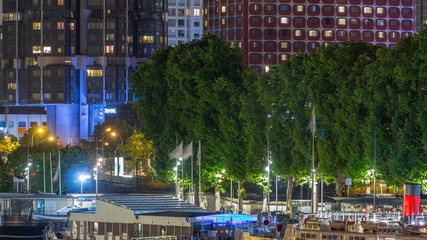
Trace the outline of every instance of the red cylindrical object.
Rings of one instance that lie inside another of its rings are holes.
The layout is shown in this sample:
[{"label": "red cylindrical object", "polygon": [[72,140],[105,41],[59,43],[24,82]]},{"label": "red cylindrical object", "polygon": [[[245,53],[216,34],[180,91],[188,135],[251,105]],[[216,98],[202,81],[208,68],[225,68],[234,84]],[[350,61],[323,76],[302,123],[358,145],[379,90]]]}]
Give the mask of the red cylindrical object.
[{"label": "red cylindrical object", "polygon": [[410,216],[419,215],[420,207],[420,184],[405,183],[404,186],[404,212],[404,216]]}]

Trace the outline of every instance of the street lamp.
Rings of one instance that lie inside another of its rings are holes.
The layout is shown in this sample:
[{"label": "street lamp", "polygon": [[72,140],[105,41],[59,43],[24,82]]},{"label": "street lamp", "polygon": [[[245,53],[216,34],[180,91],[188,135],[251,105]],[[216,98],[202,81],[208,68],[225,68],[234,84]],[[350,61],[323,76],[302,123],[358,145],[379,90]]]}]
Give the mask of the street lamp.
[{"label": "street lamp", "polygon": [[83,194],[83,182],[90,178],[90,176],[86,174],[83,174],[79,176],[79,178],[81,185],[81,198]]},{"label": "street lamp", "polygon": [[267,210],[269,215],[270,211],[270,164],[273,163],[269,160],[268,159],[268,164],[266,168],[264,169],[266,170],[268,174],[267,175],[267,189],[268,193],[267,198]]},{"label": "street lamp", "polygon": [[27,174],[27,192],[30,192],[30,168],[31,164],[30,159],[30,146],[33,147],[34,139],[35,134],[38,133],[43,133],[44,131],[44,129],[43,128],[39,128],[32,134],[31,138],[31,142],[28,144],[27,151],[27,163],[28,167]]},{"label": "street lamp", "polygon": [[95,169],[94,167],[95,174],[94,178],[95,176],[96,186],[96,197],[97,199],[98,191],[98,181],[99,171],[102,165],[102,158],[99,158],[97,161]]},{"label": "street lamp", "polygon": [[178,197],[178,165],[181,163],[177,162],[175,167],[173,169],[175,172],[175,192],[177,199]]},{"label": "street lamp", "polygon": [[[118,145],[117,148],[115,150],[115,158],[117,169],[116,176],[120,176],[120,159],[119,161],[120,156],[118,155],[117,151],[119,147]],[[116,132],[112,132],[111,135],[111,136],[115,137],[118,136],[120,138],[121,142],[121,146],[125,145],[124,144],[123,138],[118,134]]]}]

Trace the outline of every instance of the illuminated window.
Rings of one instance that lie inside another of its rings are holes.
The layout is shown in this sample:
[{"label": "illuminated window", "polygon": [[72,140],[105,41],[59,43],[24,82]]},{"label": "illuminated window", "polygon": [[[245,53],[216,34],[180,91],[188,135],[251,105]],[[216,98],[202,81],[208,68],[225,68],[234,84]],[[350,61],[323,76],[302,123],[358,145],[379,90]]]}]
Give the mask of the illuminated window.
[{"label": "illuminated window", "polygon": [[379,26],[385,26],[385,20],[381,19],[379,20],[377,20],[378,27]]},{"label": "illuminated window", "polygon": [[63,30],[64,28],[64,22],[57,22],[57,29],[59,30]]},{"label": "illuminated window", "polygon": [[344,18],[339,18],[338,20],[338,24],[341,25],[346,25],[346,19]]},{"label": "illuminated window", "polygon": [[273,17],[267,17],[266,19],[266,23],[271,24],[272,24],[277,20]]},{"label": "illuminated window", "polygon": [[43,53],[51,53],[51,46],[44,46],[43,49]]},{"label": "illuminated window", "polygon": [[345,13],[346,11],[346,7],[344,6],[339,6],[338,8],[338,12],[341,13]]},{"label": "illuminated window", "polygon": [[205,15],[209,14],[208,13],[208,8],[204,8],[203,13]]},{"label": "illuminated window", "polygon": [[324,36],[327,37],[332,37],[333,35],[333,34],[332,30],[328,30],[324,31]]},{"label": "illuminated window", "polygon": [[275,9],[275,5],[271,4],[267,4],[265,7],[266,11],[274,11]]},{"label": "illuminated window", "polygon": [[33,30],[40,30],[41,28],[41,23],[39,22],[33,22]]},{"label": "illuminated window", "polygon": [[193,14],[194,12],[194,16],[200,16],[201,14],[201,10],[199,9],[194,9]]},{"label": "illuminated window", "polygon": [[280,42],[280,48],[288,48],[288,42]]},{"label": "illuminated window", "polygon": [[304,6],[302,5],[297,5],[296,7],[296,11],[299,12],[303,12],[304,10]]},{"label": "illuminated window", "polygon": [[224,25],[226,24],[226,19],[224,18],[221,19],[221,24]]},{"label": "illuminated window", "polygon": [[226,13],[227,11],[227,6],[222,6],[221,9],[221,13]]},{"label": "illuminated window", "polygon": [[203,27],[208,27],[208,20],[204,20],[203,25],[205,26]]},{"label": "illuminated window", "polygon": [[393,38],[398,38],[398,33],[396,32],[391,32],[390,37]]},{"label": "illuminated window", "polygon": [[376,33],[378,34],[378,38],[384,38],[385,36],[385,32],[379,31],[381,32]]},{"label": "illuminated window", "polygon": [[75,30],[75,24],[74,23],[71,23],[69,24],[70,30]]},{"label": "illuminated window", "polygon": [[255,41],[251,42],[251,44],[253,48],[259,48],[260,46],[260,42],[258,41]]},{"label": "illuminated window", "polygon": [[103,75],[103,70],[101,69],[87,69],[87,77],[102,77]]},{"label": "illuminated window", "polygon": [[318,36],[318,30],[309,30],[309,35],[310,37],[314,37]]},{"label": "illuminated window", "polygon": [[288,59],[288,55],[286,54],[281,54],[280,57],[281,61],[287,61]]},{"label": "illuminated window", "polygon": [[114,53],[114,45],[109,45],[105,46],[105,49],[106,53]]},{"label": "illuminated window", "polygon": [[41,53],[41,46],[34,46],[32,47],[33,53],[38,54],[36,53]]},{"label": "illuminated window", "polygon": [[62,53],[62,48],[60,47],[58,47],[57,51],[58,53]]},{"label": "illuminated window", "polygon": [[11,90],[16,90],[16,85],[17,87],[16,83],[8,83],[8,89]]},{"label": "illuminated window", "polygon": [[242,4],[238,4],[236,7],[237,11],[242,11]]},{"label": "illuminated window", "polygon": [[385,12],[385,8],[383,7],[378,7],[376,10],[377,14],[384,14]]},{"label": "illuminated window", "polygon": [[63,6],[64,4],[64,0],[58,0],[58,6]]},{"label": "illuminated window", "polygon": [[114,41],[115,37],[115,35],[113,34],[106,34],[106,41]]},{"label": "illuminated window", "polygon": [[289,17],[280,17],[280,23],[283,24],[288,24],[289,22]]},{"label": "illuminated window", "polygon": [[154,43],[154,37],[152,36],[140,36],[140,42],[143,43]]},{"label": "illuminated window", "polygon": [[364,13],[369,14],[373,13],[373,8],[371,7],[364,7],[363,10]]},{"label": "illuminated window", "polygon": [[302,36],[303,34],[302,30],[297,29],[296,31],[295,29],[295,36]]},{"label": "illuminated window", "polygon": [[260,8],[260,4],[253,4],[249,7],[251,7],[251,10],[255,11],[259,11],[261,7]]}]

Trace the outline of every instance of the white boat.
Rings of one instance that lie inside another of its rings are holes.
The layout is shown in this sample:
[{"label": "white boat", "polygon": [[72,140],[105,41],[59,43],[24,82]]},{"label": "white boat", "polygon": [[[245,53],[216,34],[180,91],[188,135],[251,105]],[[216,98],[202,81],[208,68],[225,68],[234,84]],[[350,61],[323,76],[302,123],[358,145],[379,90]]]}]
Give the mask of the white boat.
[{"label": "white boat", "polygon": [[32,220],[39,221],[48,221],[59,222],[63,222],[68,221],[68,216],[57,216],[47,215],[37,214],[33,213],[31,216]]}]

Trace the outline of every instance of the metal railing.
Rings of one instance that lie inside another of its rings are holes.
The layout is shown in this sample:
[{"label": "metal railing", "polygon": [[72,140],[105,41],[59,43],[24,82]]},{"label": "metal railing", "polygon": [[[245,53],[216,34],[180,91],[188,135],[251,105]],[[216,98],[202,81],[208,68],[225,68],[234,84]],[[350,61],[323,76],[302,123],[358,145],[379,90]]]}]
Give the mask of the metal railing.
[{"label": "metal railing", "polygon": [[173,235],[167,235],[163,236],[157,236],[141,237],[132,237],[131,240],[177,240],[177,237]]}]

